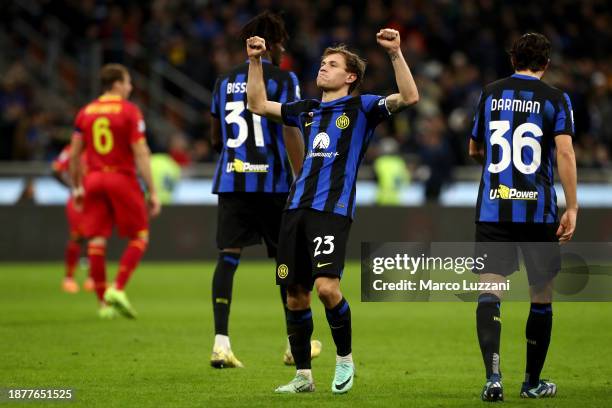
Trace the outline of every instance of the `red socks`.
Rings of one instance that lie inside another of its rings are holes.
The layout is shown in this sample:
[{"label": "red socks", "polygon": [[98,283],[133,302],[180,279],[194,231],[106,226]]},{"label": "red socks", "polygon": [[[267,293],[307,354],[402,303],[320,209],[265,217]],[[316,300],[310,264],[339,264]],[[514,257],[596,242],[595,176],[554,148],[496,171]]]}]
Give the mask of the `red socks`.
[{"label": "red socks", "polygon": [[[140,239],[134,239],[129,241],[120,261],[119,270],[115,283],[116,289],[123,290],[133,272],[139,263],[147,247],[147,242]],[[103,296],[106,289],[106,264],[105,260],[106,254],[106,246],[102,245],[89,243],[88,248],[88,255],[90,267],[90,275],[94,282],[96,295],[99,301],[103,301]]]},{"label": "red socks", "polygon": [[105,263],[106,247],[105,245],[98,245],[90,243],[88,245],[88,255],[90,267],[90,275],[94,282],[96,295],[99,301],[103,301],[103,296],[106,289],[106,267]]},{"label": "red socks", "polygon": [[128,242],[128,245],[123,254],[120,261],[119,270],[115,284],[116,289],[123,290],[133,272],[143,256],[147,246],[147,242],[140,239],[133,239]]},{"label": "red socks", "polygon": [[65,260],[66,274],[66,278],[73,278],[76,266],[78,262],[81,249],[81,245],[77,241],[69,240],[65,250]]}]

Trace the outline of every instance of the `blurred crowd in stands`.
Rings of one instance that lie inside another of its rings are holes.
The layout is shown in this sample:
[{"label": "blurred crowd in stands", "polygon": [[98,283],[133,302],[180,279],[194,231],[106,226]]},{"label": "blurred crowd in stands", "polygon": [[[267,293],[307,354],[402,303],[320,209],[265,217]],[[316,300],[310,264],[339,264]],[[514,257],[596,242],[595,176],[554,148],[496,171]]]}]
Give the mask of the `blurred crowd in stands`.
[{"label": "blurred crowd in stands", "polygon": [[[45,0],[25,2],[24,8],[8,1],[0,6],[0,34],[12,49],[0,56],[0,160],[50,160],[70,138],[72,116],[89,95],[79,94],[80,82],[76,82],[69,109],[53,109],[43,103],[46,84],[33,77],[24,61],[39,50],[15,40],[14,23],[23,20],[45,37],[57,35],[48,22],[52,15],[70,31],[61,36],[61,52],[84,66],[92,63],[90,50],[94,44],[101,44],[102,62],[120,62],[147,78],[154,62],[164,61],[208,89],[212,89],[216,76],[245,59],[244,44],[237,39],[240,27],[258,12],[267,9],[282,12],[290,37],[282,67],[296,72],[301,83],[303,98],[320,96],[314,81],[321,53],[329,44],[344,43],[359,52],[369,63],[361,92],[384,94],[395,92],[395,80],[387,57],[376,44],[375,34],[382,26],[400,30],[403,52],[416,78],[421,98],[416,108],[395,116],[393,120],[377,129],[377,140],[392,137],[412,165],[430,167],[442,180],[450,177],[453,166],[471,164],[465,150],[473,111],[483,84],[513,73],[506,50],[516,37],[527,31],[540,31],[549,38],[553,47],[550,68],[544,80],[568,92],[572,100],[576,125],[576,147],[579,166],[609,169],[612,150],[612,126],[605,125],[612,120],[612,14],[607,0],[559,0],[551,2],[484,0],[357,0],[349,1],[253,0],[156,0],[150,1]],[[178,131],[156,137],[155,149],[168,151],[182,165],[216,160],[209,142],[209,106],[191,97],[181,88],[170,82],[163,82],[165,91],[188,104],[199,113],[199,119],[192,124],[162,108],[161,113]],[[367,159],[372,160],[377,151],[376,142]],[[146,101],[145,89],[136,92]]]}]

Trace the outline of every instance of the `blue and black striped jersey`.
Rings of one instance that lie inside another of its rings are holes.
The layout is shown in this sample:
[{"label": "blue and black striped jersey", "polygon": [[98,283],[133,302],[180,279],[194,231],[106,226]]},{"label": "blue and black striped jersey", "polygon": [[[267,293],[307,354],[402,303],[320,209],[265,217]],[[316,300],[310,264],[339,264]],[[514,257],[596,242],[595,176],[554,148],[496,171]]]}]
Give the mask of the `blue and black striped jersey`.
[{"label": "blue and black striped jersey", "polygon": [[[287,193],[292,182],[292,173],[282,135],[282,125],[247,111],[246,88],[248,69],[248,62],[236,67],[225,75],[217,79],[214,90],[211,111],[213,116],[220,119],[223,145],[213,180],[213,193],[245,192]],[[293,101],[300,98],[299,84],[296,75],[292,72],[284,71],[263,59],[263,72],[269,100],[284,103]]]},{"label": "blue and black striped jersey", "polygon": [[476,221],[485,222],[547,223],[559,222],[553,172],[555,145],[555,137],[562,134],[574,136],[574,128],[572,108],[568,95],[534,77],[516,74],[492,83],[486,86],[482,92],[475,116],[471,139],[484,143],[485,158],[476,207]]},{"label": "blue and black striped jersey", "polygon": [[329,102],[321,102],[317,100],[302,100],[281,105],[283,123],[289,126],[299,127],[302,132],[305,143],[305,155],[303,168],[291,188],[286,209],[311,208],[319,211],[330,212],[353,218],[355,210],[356,180],[359,166],[373,134],[374,128],[383,120],[390,116],[384,96],[366,95],[354,97],[349,95]]}]

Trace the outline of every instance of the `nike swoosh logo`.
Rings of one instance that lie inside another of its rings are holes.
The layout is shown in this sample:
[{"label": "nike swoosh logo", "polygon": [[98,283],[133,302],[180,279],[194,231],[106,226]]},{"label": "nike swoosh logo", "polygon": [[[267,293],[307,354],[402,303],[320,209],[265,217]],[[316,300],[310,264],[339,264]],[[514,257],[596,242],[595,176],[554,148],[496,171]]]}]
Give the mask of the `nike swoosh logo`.
[{"label": "nike swoosh logo", "polygon": [[307,122],[305,123],[305,127],[307,127],[313,124],[314,123],[316,122],[313,121],[311,122]]},{"label": "nike swoosh logo", "polygon": [[349,383],[352,378],[352,376],[351,376],[344,382],[340,384],[335,384],[336,389],[341,390]]},{"label": "nike swoosh logo", "polygon": [[330,265],[334,262],[331,262],[327,263],[319,263],[317,264],[317,268],[321,268],[328,265]]}]

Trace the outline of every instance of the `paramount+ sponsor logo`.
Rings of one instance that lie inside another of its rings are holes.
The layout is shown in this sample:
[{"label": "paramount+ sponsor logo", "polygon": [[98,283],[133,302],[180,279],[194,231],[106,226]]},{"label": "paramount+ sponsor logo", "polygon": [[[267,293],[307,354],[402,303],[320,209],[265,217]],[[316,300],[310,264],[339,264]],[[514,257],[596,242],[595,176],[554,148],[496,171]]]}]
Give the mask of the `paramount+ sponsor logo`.
[{"label": "paramount+ sponsor logo", "polygon": [[328,134],[324,132],[319,132],[315,137],[313,141],[313,149],[324,150],[328,148],[330,144],[330,138]]},{"label": "paramount+ sponsor logo", "polygon": [[538,191],[523,191],[500,184],[497,189],[492,188],[489,195],[490,199],[515,200],[531,200],[536,201],[538,198]]},{"label": "paramount+ sponsor logo", "polygon": [[325,132],[320,132],[314,137],[312,145],[312,150],[308,151],[307,158],[314,158],[318,157],[327,158],[333,158],[338,156],[340,154],[337,152],[325,151],[330,145],[330,136]]},{"label": "paramount+ sponsor logo", "polygon": [[242,161],[238,159],[234,159],[234,161],[227,164],[226,168],[226,172],[231,173],[231,172],[242,173],[267,173],[269,168],[269,164],[254,164],[247,162]]}]

